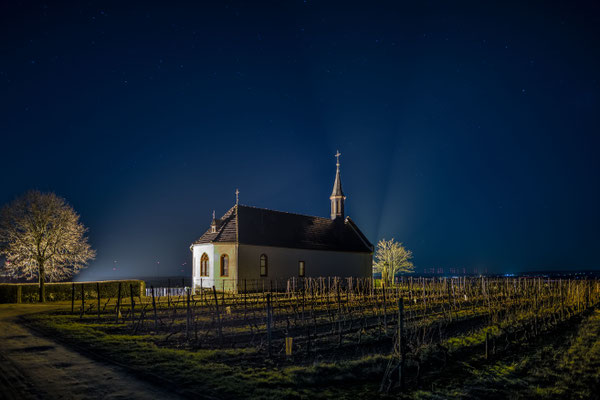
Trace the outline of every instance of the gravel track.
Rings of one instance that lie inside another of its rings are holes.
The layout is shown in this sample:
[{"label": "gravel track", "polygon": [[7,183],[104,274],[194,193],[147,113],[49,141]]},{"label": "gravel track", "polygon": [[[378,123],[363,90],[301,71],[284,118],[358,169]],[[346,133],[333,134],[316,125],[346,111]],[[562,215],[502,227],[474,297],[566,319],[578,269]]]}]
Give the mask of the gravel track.
[{"label": "gravel track", "polygon": [[0,399],[6,400],[21,399],[25,400],[36,399],[180,399],[178,395],[162,387],[137,378],[124,368],[94,359],[64,346],[27,328],[19,322],[19,317],[28,314],[51,310],[62,307],[54,305],[0,305]]}]

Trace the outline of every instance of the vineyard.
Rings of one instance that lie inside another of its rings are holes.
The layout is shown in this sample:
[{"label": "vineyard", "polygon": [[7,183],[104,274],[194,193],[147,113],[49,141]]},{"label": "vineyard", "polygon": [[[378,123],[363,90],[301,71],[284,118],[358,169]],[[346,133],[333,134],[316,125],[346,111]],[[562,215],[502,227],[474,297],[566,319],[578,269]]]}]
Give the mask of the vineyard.
[{"label": "vineyard", "polygon": [[290,365],[299,367],[325,363],[355,362],[369,356],[381,355],[379,371],[368,376],[372,390],[381,393],[400,392],[417,388],[452,361],[467,355],[477,354],[484,360],[495,357],[573,320],[590,310],[600,302],[600,282],[593,280],[570,280],[531,278],[481,278],[404,278],[388,286],[368,280],[325,278],[290,280],[264,290],[234,294],[214,288],[193,292],[189,288],[183,291],[150,288],[146,297],[139,296],[139,291],[120,288],[116,297],[107,299],[89,291],[78,296],[74,287],[71,313],[66,313],[72,323],[92,326],[97,331],[125,337],[143,337],[159,349],[175,349],[189,352],[224,351],[229,354],[228,363],[242,362],[248,368],[282,368]]}]

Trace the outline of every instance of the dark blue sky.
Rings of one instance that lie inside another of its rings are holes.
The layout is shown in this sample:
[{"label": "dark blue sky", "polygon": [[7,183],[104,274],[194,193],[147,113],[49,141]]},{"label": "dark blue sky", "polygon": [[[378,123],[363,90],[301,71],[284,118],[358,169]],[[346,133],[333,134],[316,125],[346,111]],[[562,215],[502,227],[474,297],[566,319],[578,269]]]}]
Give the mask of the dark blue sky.
[{"label": "dark blue sky", "polygon": [[202,5],[90,1],[59,4],[52,2],[2,2],[0,9],[0,130],[2,140],[0,203],[6,203],[31,188],[53,191],[66,198],[81,215],[98,255],[83,277],[112,277],[114,260],[118,260],[118,276],[152,275],[169,274],[191,270],[189,244],[207,229],[213,208],[220,215],[234,204],[236,186],[243,204],[327,217],[335,169],[334,151],[340,149],[346,209],[372,242],[392,236],[413,250],[418,270],[428,267],[475,267],[498,271],[600,267],[599,107],[600,103],[600,10],[595,2],[438,3],[285,1],[269,3],[247,2],[218,2]]}]

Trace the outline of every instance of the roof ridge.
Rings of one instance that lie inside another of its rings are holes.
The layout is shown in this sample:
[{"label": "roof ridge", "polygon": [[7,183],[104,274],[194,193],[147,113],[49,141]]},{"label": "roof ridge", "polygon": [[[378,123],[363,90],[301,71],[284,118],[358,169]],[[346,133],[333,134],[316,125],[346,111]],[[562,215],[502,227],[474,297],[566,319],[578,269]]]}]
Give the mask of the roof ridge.
[{"label": "roof ridge", "polygon": [[295,215],[305,217],[316,218],[325,220],[329,221],[332,219],[325,217],[315,216],[304,214],[290,212],[277,210],[266,208],[254,206],[245,205],[239,204],[240,207],[252,208],[253,209],[263,210],[284,214]]},{"label": "roof ridge", "polygon": [[234,206],[233,206],[221,217],[219,227],[217,234],[213,240],[214,241],[221,237],[225,227],[232,215],[232,210],[236,207]]},{"label": "roof ridge", "polygon": [[348,224],[350,226],[363,242],[366,245],[373,250],[373,244],[369,241],[356,224],[350,217],[351,216],[346,216],[345,220]]},{"label": "roof ridge", "polygon": [[229,209],[222,215],[221,219],[225,218],[225,216],[233,211],[233,210],[236,206],[235,205],[233,206]]}]

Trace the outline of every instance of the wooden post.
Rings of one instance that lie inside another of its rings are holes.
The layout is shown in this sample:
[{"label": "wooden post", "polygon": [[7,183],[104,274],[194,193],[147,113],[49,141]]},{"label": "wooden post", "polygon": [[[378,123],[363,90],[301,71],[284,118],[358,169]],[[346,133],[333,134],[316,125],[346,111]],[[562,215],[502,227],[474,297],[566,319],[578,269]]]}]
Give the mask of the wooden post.
[{"label": "wooden post", "polygon": [[384,325],[384,331],[387,335],[387,317],[386,298],[386,294],[385,285],[382,279],[382,293],[383,307],[384,321],[383,319]]},{"label": "wooden post", "polygon": [[71,314],[75,313],[74,312],[74,308],[75,292],[75,284],[73,281],[72,285],[71,308]]},{"label": "wooden post", "polygon": [[403,298],[399,298],[398,303],[398,349],[400,358],[399,373],[399,382],[401,390],[404,386],[404,366],[405,362],[404,349],[405,346],[404,341],[404,311]]},{"label": "wooden post", "polygon": [[538,297],[538,292],[535,291],[535,287],[534,290],[534,330],[536,337],[538,333],[538,323],[537,319],[538,315],[538,302],[537,295]]},{"label": "wooden post", "polygon": [[131,317],[132,323],[133,325],[135,321],[134,312],[135,305],[133,291],[133,286],[134,285],[130,284],[130,292],[131,310]]},{"label": "wooden post", "polygon": [[215,286],[213,286],[213,291],[215,302],[215,307],[217,320],[217,324],[219,337],[220,342],[222,342],[222,329],[220,315],[219,311],[218,298]]},{"label": "wooden post", "polygon": [[222,303],[221,305],[223,310],[225,307],[225,279],[223,279],[222,282]]},{"label": "wooden post", "polygon": [[155,295],[153,286],[151,284],[151,291],[152,301],[154,316],[154,325],[155,331],[158,330],[157,311],[155,299]]},{"label": "wooden post", "polygon": [[306,285],[306,281],[307,280],[303,279],[302,298],[302,305],[301,303],[302,309],[302,324],[304,324],[305,318],[305,299]]},{"label": "wooden post", "polygon": [[98,319],[100,319],[100,286],[99,282],[96,282],[97,298],[97,309]]},{"label": "wooden post", "polygon": [[310,329],[310,325],[307,325],[307,339],[306,354],[307,356],[310,354],[311,340]]},{"label": "wooden post", "polygon": [[341,299],[339,282],[338,280],[337,289],[337,295],[338,311],[337,315],[338,321],[338,336],[339,334],[338,341],[338,347],[341,347],[343,338],[342,337],[342,316]]},{"label": "wooden post", "polygon": [[119,321],[120,310],[121,292],[121,282],[119,282],[118,287],[117,305],[116,308],[116,323],[120,322]]},{"label": "wooden post", "polygon": [[271,293],[267,294],[267,303],[266,316],[267,332],[268,350],[268,354],[270,358],[271,356],[271,304]]},{"label": "wooden post", "polygon": [[82,283],[81,286],[81,306],[80,319],[82,318],[84,313],[85,307],[84,287],[84,283]]},{"label": "wooden post", "polygon": [[197,324],[197,320],[194,316],[193,318],[194,332],[194,339],[197,344],[198,342],[198,333]]},{"label": "wooden post", "polygon": [[487,360],[489,356],[489,348],[488,350],[489,344],[489,333],[487,330],[485,333],[485,359]]},{"label": "wooden post", "polygon": [[427,304],[425,290],[425,280],[423,277],[422,284],[422,288],[423,306],[423,316],[426,314],[427,310]]},{"label": "wooden post", "polygon": [[586,287],[585,300],[586,304],[585,307],[587,310],[589,307],[590,301],[591,281],[588,279],[586,279]]},{"label": "wooden post", "polygon": [[449,319],[451,323],[452,321],[452,306],[450,290],[450,282],[445,277],[446,282],[447,296],[448,300],[449,314]]},{"label": "wooden post", "polygon": [[562,279],[560,279],[559,282],[559,289],[561,305],[561,320],[564,320],[565,317],[564,312],[564,297],[562,285]]},{"label": "wooden post", "polygon": [[170,279],[168,279],[167,292],[168,309],[170,309]]},{"label": "wooden post", "polygon": [[187,305],[186,324],[186,337],[189,341],[190,326],[191,318],[190,297],[190,292],[191,292],[190,288],[187,288]]},{"label": "wooden post", "polygon": [[247,309],[247,281],[248,280],[244,279],[244,316],[246,315]]},{"label": "wooden post", "polygon": [[17,287],[16,302],[18,304],[20,304],[22,301],[22,285],[19,284]]},{"label": "wooden post", "polygon": [[293,338],[288,336],[287,335],[285,339],[286,349],[286,355],[287,357],[291,357],[292,356],[293,344]]}]

